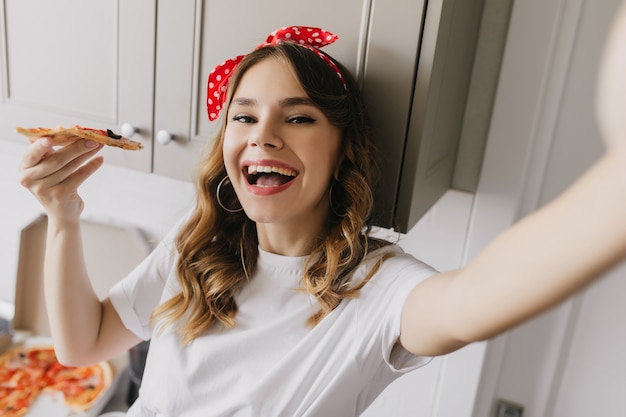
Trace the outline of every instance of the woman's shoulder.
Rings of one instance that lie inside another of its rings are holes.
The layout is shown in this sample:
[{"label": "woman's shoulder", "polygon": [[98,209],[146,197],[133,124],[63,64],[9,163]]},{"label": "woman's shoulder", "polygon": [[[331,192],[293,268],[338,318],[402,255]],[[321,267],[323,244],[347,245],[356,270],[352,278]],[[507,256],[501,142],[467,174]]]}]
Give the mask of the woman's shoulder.
[{"label": "woman's shoulder", "polygon": [[364,256],[364,261],[369,263],[378,261],[382,259],[384,264],[397,266],[400,265],[407,265],[411,264],[433,269],[428,264],[422,261],[412,254],[406,252],[399,244],[383,240],[377,240],[374,244],[370,245],[373,248]]},{"label": "woman's shoulder", "polygon": [[396,278],[404,276],[419,277],[421,280],[438,272],[435,269],[426,263],[420,260],[413,255],[406,252],[398,245],[394,243],[386,243],[368,253],[365,258],[363,263],[364,268],[369,271],[373,268],[378,268],[373,278],[384,277]]},{"label": "woman's shoulder", "polygon": [[407,253],[396,244],[391,243],[371,251],[355,273],[354,277],[355,281],[360,282],[365,279],[365,283],[361,288],[354,304],[363,314],[384,315],[389,314],[388,318],[392,319],[395,315],[393,306],[401,306],[411,290],[421,282],[437,273],[435,269],[411,254]]}]

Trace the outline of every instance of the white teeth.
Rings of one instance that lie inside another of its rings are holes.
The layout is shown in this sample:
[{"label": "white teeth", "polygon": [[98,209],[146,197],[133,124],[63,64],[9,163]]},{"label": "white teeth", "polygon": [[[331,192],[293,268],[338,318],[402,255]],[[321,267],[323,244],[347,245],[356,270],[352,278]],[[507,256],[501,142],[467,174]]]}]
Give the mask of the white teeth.
[{"label": "white teeth", "polygon": [[267,166],[256,166],[252,165],[248,167],[248,174],[253,175],[260,173],[277,173],[281,175],[295,177],[296,175],[296,171],[287,168]]}]

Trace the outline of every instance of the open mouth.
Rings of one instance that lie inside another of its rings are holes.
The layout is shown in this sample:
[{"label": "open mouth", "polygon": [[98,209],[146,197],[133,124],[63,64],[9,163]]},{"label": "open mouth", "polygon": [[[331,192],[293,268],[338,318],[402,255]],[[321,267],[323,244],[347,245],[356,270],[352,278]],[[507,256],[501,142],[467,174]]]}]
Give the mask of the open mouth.
[{"label": "open mouth", "polygon": [[291,181],[297,176],[297,172],[294,170],[289,168],[270,166],[261,166],[251,165],[244,169],[248,183],[254,185],[261,187],[275,187],[286,184]]}]

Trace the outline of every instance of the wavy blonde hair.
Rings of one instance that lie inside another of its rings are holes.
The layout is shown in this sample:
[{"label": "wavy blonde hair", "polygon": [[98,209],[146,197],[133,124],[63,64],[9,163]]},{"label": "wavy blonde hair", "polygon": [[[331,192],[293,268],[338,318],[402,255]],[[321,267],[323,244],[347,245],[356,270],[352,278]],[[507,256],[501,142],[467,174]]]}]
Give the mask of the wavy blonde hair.
[{"label": "wavy blonde hair", "polygon": [[[326,227],[327,234],[312,244],[312,251],[306,263],[301,290],[313,295],[319,303],[319,311],[309,318],[309,324],[314,325],[334,309],[344,298],[357,296],[359,291],[369,280],[387,256],[381,256],[370,273],[358,282],[352,282],[351,274],[368,253],[390,243],[367,236],[371,228],[373,204],[372,183],[376,175],[371,126],[358,85],[345,67],[335,61],[343,76],[345,86],[329,65],[308,49],[287,42],[274,46],[268,46],[253,51],[239,65],[230,79],[228,105],[246,70],[264,59],[281,59],[291,68],[310,99],[342,133],[342,149],[343,159],[334,182],[329,188],[331,200]],[[226,176],[222,150],[227,120],[223,117],[222,125],[209,153],[200,162],[197,178],[197,205],[190,218],[181,229],[175,242],[179,256],[177,272],[182,291],[156,309],[153,317],[160,320],[161,325],[171,324],[183,318],[178,331],[184,343],[189,343],[217,322],[229,328],[235,326],[237,307],[235,295],[249,279],[256,265],[258,254],[258,241],[255,224],[243,212],[231,213],[221,208],[216,195],[218,183]],[[238,207],[239,203],[232,187],[220,191],[220,198],[225,207]]]}]

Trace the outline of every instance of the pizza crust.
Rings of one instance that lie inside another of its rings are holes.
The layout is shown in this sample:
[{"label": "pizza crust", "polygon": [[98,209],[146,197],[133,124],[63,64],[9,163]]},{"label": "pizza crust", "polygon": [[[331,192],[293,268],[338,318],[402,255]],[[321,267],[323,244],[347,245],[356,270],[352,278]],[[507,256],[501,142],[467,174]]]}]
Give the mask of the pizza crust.
[{"label": "pizza crust", "polygon": [[55,146],[64,146],[72,143],[80,139],[89,139],[108,146],[112,146],[127,150],[138,150],[143,149],[143,145],[139,142],[127,138],[122,136],[113,134],[113,132],[96,129],[87,128],[77,125],[66,128],[59,126],[53,129],[45,128],[29,128],[17,127],[16,132],[26,136],[29,140],[32,143],[44,137],[49,138]]}]

